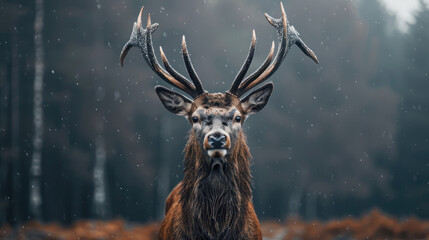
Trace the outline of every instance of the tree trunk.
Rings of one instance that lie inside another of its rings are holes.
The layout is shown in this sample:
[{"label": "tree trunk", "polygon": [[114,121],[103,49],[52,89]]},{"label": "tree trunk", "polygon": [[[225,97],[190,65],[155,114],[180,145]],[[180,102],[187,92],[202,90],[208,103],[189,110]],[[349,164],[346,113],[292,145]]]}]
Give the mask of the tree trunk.
[{"label": "tree trunk", "polygon": [[18,37],[16,33],[12,33],[11,50],[11,109],[10,128],[11,126],[10,135],[11,139],[10,152],[11,166],[10,171],[11,189],[10,193],[11,197],[9,201],[9,210],[8,219],[10,223],[19,223],[21,214],[21,211],[18,203],[20,202],[22,194],[21,193],[22,188],[21,179],[21,164],[19,156],[20,150],[19,146],[20,126],[19,127],[20,115],[19,107],[20,103],[20,85],[19,87],[20,77],[19,75],[20,69],[18,54]]},{"label": "tree trunk", "polygon": [[30,209],[32,216],[36,219],[41,219],[41,207],[42,203],[41,192],[41,175],[42,171],[41,167],[43,140],[43,88],[44,66],[44,50],[42,32],[43,34],[43,19],[44,15],[43,6],[43,0],[35,0],[35,22],[34,26],[35,56],[35,67],[34,90],[33,120],[34,126],[33,149],[33,153],[31,162],[30,177]]},{"label": "tree trunk", "polygon": [[288,211],[289,216],[295,217],[300,215],[300,208],[302,199],[302,195],[303,191],[301,187],[297,189],[291,194],[289,201],[289,213]]},{"label": "tree trunk", "polygon": [[[96,134],[95,145],[95,163],[93,173],[93,182],[94,186],[93,201],[93,212],[96,218],[107,218],[110,213],[108,209],[109,202],[107,197],[106,174],[106,154],[104,134],[105,109],[104,105],[105,103],[106,87],[103,78],[97,74],[95,85],[95,97],[97,112]],[[97,7],[94,14],[94,28],[96,32],[93,49],[97,56],[101,55],[103,48],[103,33],[101,27],[103,24],[103,14],[101,6],[97,0]]]},{"label": "tree trunk", "polygon": [[[4,113],[0,115],[0,212],[4,213],[6,212],[7,202],[6,197],[8,168],[10,160],[9,161],[10,157],[8,155],[8,145],[7,134],[6,129],[8,129],[8,125],[9,119],[8,113],[9,103],[8,105],[9,97],[9,85],[7,77],[7,71],[5,65],[1,64],[0,67],[0,113]],[[0,225],[6,221],[6,214],[0,214]]]},{"label": "tree trunk", "polygon": [[94,193],[93,202],[95,214],[96,218],[103,218],[107,217],[107,208],[106,191],[105,166],[106,158],[105,141],[103,135],[103,123],[100,123],[97,127],[97,135],[95,143],[95,163],[93,175],[94,183]]},{"label": "tree trunk", "polygon": [[159,166],[158,171],[158,179],[156,193],[157,191],[156,202],[156,215],[158,219],[162,219],[164,216],[164,210],[165,212],[164,205],[165,201],[169,193],[170,171],[168,155],[169,155],[169,146],[166,142],[170,139],[172,133],[171,128],[172,123],[171,122],[170,117],[166,117],[162,116],[160,120],[160,132],[159,130],[160,141],[159,145],[160,151],[159,150],[160,155],[158,161]]}]

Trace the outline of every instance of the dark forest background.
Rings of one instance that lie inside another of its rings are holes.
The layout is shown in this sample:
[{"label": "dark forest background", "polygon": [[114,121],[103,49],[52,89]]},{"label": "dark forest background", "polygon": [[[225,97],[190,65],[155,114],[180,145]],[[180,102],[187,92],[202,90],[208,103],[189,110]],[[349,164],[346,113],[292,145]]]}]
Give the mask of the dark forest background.
[{"label": "dark forest background", "polygon": [[[119,56],[122,46],[128,39],[141,6],[145,6],[144,14],[152,13],[152,21],[161,24],[153,36],[156,50],[161,44],[172,65],[185,72],[180,52],[181,35],[185,34],[194,65],[209,92],[226,91],[248,52],[252,29],[256,30],[258,43],[252,72],[264,60],[276,33],[262,15],[266,12],[275,17],[280,17],[279,0],[262,1],[250,0],[222,1],[217,0],[147,1],[82,0],[64,1],[44,0],[43,5],[43,76],[42,101],[43,117],[40,171],[35,175],[34,157],[37,152],[34,141],[36,129],[34,122],[35,70],[35,1],[0,0],[0,223],[18,224],[33,219],[69,223],[82,218],[122,218],[128,221],[146,222],[162,219],[166,195],[182,178],[182,152],[189,127],[185,119],[170,114],[163,108],[154,91],[154,86],[163,83],[148,67],[136,49],[130,52],[122,69],[119,65]],[[375,207],[398,217],[413,215],[429,219],[429,51],[429,9],[422,1],[415,22],[404,32],[397,29],[394,19],[379,2],[371,0],[350,1],[342,0],[289,0],[284,3],[289,20],[301,34],[302,38],[317,54],[321,64],[316,65],[294,46],[282,66],[271,79],[276,87],[267,107],[244,124],[253,158],[254,202],[260,219],[284,219],[291,215],[298,215],[306,219],[360,216]],[[41,190],[32,192],[38,182]]]}]

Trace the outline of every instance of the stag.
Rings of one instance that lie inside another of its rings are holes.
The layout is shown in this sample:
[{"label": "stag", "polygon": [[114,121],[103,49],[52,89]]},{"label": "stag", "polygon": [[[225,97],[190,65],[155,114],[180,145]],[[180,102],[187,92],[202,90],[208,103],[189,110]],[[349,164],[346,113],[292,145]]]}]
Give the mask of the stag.
[{"label": "stag", "polygon": [[254,29],[247,58],[235,78],[229,90],[224,93],[209,93],[205,91],[189,57],[185,36],[182,39],[182,54],[187,71],[191,80],[190,81],[171,66],[160,46],[160,53],[164,67],[163,69],[157,60],[152,43],[152,34],[158,27],[157,23],[152,24],[149,13],[146,27],[142,26],[142,8],[133,28],[130,39],[124,46],[120,56],[121,66],[129,50],[133,47],[139,48],[143,57],[149,66],[160,78],[189,95],[192,99],[162,86],[155,86],[156,92],[163,105],[168,111],[186,118],[192,126],[184,152],[184,179],[170,192],[165,205],[165,215],[159,234],[159,239],[165,240],[182,239],[262,239],[259,223],[252,201],[250,162],[251,157],[242,126],[249,116],[262,110],[268,101],[273,89],[273,83],[269,82],[246,95],[249,91],[269,78],[279,67],[293,44],[297,45],[305,54],[318,63],[316,55],[301,39],[297,31],[288,22],[282,3],[280,3],[282,17],[276,19],[265,13],[266,20],[277,30],[279,38],[277,51],[274,57],[275,44],[274,40],[267,57],[260,67],[253,73],[245,77],[253,58],[256,45],[256,38]]}]

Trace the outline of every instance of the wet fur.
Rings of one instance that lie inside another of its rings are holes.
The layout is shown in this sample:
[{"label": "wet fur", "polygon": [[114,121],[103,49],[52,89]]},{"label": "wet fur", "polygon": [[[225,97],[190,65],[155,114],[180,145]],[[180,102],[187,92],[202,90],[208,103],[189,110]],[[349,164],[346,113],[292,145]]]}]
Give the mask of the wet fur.
[{"label": "wet fur", "polygon": [[178,184],[169,195],[166,202],[166,215],[161,227],[159,238],[163,240],[186,239],[262,239],[259,223],[253,208],[251,192],[250,155],[244,135],[240,129],[232,151],[224,159],[224,173],[216,172],[211,173],[211,168],[207,154],[202,149],[193,130],[191,132],[185,150],[185,173],[183,181]]}]

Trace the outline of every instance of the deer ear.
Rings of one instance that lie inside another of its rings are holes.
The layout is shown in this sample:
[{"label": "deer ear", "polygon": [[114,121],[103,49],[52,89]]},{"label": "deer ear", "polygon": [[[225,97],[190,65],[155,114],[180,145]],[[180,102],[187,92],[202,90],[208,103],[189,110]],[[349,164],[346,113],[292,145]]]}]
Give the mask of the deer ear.
[{"label": "deer ear", "polygon": [[192,100],[191,100],[184,96],[176,92],[170,90],[162,86],[156,86],[155,89],[158,96],[165,108],[169,111],[177,115],[183,116],[187,116],[190,113],[192,105]]},{"label": "deer ear", "polygon": [[273,83],[269,82],[258,89],[254,91],[249,94],[243,99],[241,101],[241,105],[243,110],[246,115],[250,115],[258,112],[264,108],[268,101],[273,89]]}]

